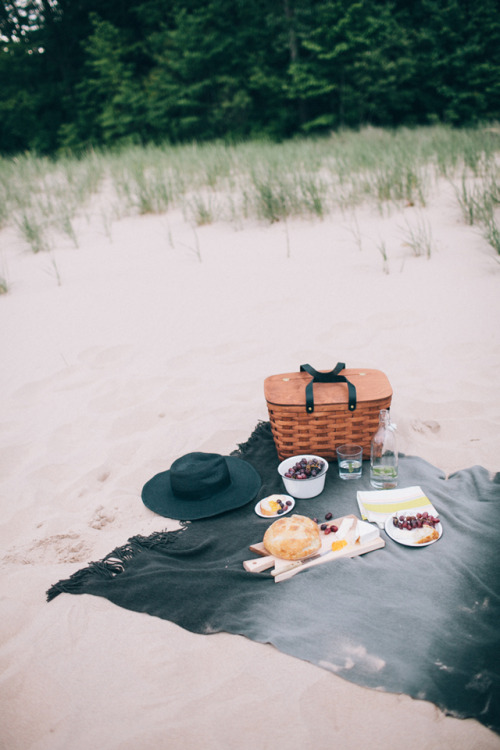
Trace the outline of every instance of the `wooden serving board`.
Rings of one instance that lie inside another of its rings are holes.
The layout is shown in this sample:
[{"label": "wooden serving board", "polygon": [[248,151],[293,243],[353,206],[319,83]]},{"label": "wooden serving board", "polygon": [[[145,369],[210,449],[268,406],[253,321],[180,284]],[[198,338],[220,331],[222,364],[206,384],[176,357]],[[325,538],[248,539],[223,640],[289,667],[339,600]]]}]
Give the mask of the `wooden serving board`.
[{"label": "wooden serving board", "polygon": [[[367,542],[348,545],[339,551],[327,551],[335,537],[331,535],[322,535],[322,548],[323,554],[318,554],[300,561],[285,560],[271,555],[266,551],[263,542],[252,545],[248,548],[262,558],[243,562],[245,569],[251,572],[261,572],[273,566],[272,574],[276,583],[289,578],[305,569],[344,557],[352,557],[367,553],[385,547],[385,542],[380,536],[379,531],[375,525],[373,529],[378,532],[378,537]],[[333,524],[339,527],[342,521],[346,518],[360,520],[355,515],[351,514],[328,521],[329,525]]]}]

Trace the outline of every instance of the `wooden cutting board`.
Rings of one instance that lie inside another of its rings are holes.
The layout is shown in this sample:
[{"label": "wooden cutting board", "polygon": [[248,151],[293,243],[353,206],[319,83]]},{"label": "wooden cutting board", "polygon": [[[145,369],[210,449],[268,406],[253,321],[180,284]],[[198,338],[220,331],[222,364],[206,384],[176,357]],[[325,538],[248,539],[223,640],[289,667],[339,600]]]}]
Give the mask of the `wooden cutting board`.
[{"label": "wooden cutting board", "polygon": [[[274,567],[271,572],[274,577],[275,582],[283,581],[308,568],[344,557],[352,557],[367,553],[385,547],[385,542],[380,536],[379,528],[370,524],[370,528],[377,532],[377,537],[365,542],[348,545],[340,550],[335,551],[331,550],[331,543],[335,538],[334,534],[325,535],[321,531],[323,554],[313,556],[300,561],[285,560],[271,555],[267,552],[262,542],[250,546],[249,550],[264,558],[260,560],[256,559],[245,561],[243,564],[246,570],[253,572],[261,572],[269,568]],[[366,522],[362,522],[355,515],[351,514],[327,521],[329,525],[335,524],[339,528],[344,518],[355,519],[367,527]]]}]

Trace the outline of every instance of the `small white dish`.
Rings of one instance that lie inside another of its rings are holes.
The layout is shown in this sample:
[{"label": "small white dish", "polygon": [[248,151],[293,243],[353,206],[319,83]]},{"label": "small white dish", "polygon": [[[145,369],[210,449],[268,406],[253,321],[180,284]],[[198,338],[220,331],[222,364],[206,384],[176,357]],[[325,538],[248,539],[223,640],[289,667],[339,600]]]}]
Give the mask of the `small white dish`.
[{"label": "small white dish", "polygon": [[[289,501],[292,503],[284,510],[280,513],[276,513],[272,515],[268,515],[261,512],[260,508],[260,504],[262,501],[260,501],[256,504],[255,509],[256,514],[263,518],[268,518],[266,519],[282,517],[293,509],[295,505],[295,499],[288,495],[280,495],[284,502]],[[268,499],[266,498],[262,498],[262,500]]]},{"label": "small white dish", "polygon": [[[424,547],[439,541],[443,532],[443,528],[441,523],[436,524],[435,528],[439,535],[438,538],[424,543],[419,543],[411,540],[410,535],[412,531],[405,530],[401,530],[393,525],[393,515],[406,515],[404,514],[394,513],[385,520],[385,530],[389,537],[398,543],[405,546],[418,547]],[[408,540],[403,536],[406,532],[408,535]]]}]

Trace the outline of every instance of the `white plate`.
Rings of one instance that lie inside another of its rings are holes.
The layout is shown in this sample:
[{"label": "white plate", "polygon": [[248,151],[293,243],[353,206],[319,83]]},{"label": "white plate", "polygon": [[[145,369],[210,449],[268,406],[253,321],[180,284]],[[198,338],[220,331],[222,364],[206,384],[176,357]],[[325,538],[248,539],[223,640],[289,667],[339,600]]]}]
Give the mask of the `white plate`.
[{"label": "white plate", "polygon": [[393,522],[393,515],[407,515],[404,513],[398,513],[396,512],[388,517],[385,522],[385,530],[389,537],[398,543],[406,546],[417,547],[424,547],[436,542],[441,538],[443,531],[442,524],[438,523],[434,528],[438,531],[439,537],[429,542],[419,544],[409,539],[406,541],[394,532],[399,531],[402,535],[403,531],[395,528]]},{"label": "white plate", "polygon": [[[278,495],[285,501],[291,501],[291,505],[289,506],[280,514],[276,513],[272,515],[267,515],[262,513],[260,509],[260,505],[261,501],[258,502],[255,507],[255,511],[260,517],[267,518],[273,518],[282,517],[293,509],[295,505],[295,499],[288,495],[277,493],[273,493]],[[263,501],[268,498],[262,498]]]}]

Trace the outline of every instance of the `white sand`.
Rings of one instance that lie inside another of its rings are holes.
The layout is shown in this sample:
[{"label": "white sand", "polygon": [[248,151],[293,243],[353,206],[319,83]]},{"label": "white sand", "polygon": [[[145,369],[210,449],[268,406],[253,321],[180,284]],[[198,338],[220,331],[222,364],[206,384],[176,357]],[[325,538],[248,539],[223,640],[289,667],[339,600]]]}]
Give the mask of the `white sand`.
[{"label": "white sand", "polygon": [[[361,688],[321,669],[244,638],[224,634],[197,636],[159,619],[126,611],[94,597],[62,595],[47,605],[45,589],[136,535],[164,529],[167,522],[144,507],[139,496],[144,482],[187,451],[204,450],[228,453],[248,437],[258,420],[268,418],[262,384],[268,374],[297,370],[303,362],[324,370],[341,362],[386,371],[394,390],[392,413],[399,429],[401,451],[421,456],[449,473],[477,464],[499,471],[500,259],[474,227],[465,226],[449,189],[443,184],[426,209],[406,208],[384,218],[368,208],[356,211],[360,248],[353,217],[339,214],[320,221],[291,221],[266,227],[253,222],[241,228],[218,224],[193,230],[175,210],[165,216],[125,219],[113,225],[111,243],[97,221],[79,228],[79,248],[62,239],[52,253],[32,254],[8,227],[0,233],[0,275],[6,276],[11,291],[0,298],[0,395],[0,546],[0,747],[9,750],[170,749],[298,748],[475,749],[500,748],[500,738],[476,722],[446,717],[432,704]],[[406,225],[425,220],[432,231],[432,257],[416,257],[405,241]],[[386,271],[380,250],[383,241],[388,252]]]}]

